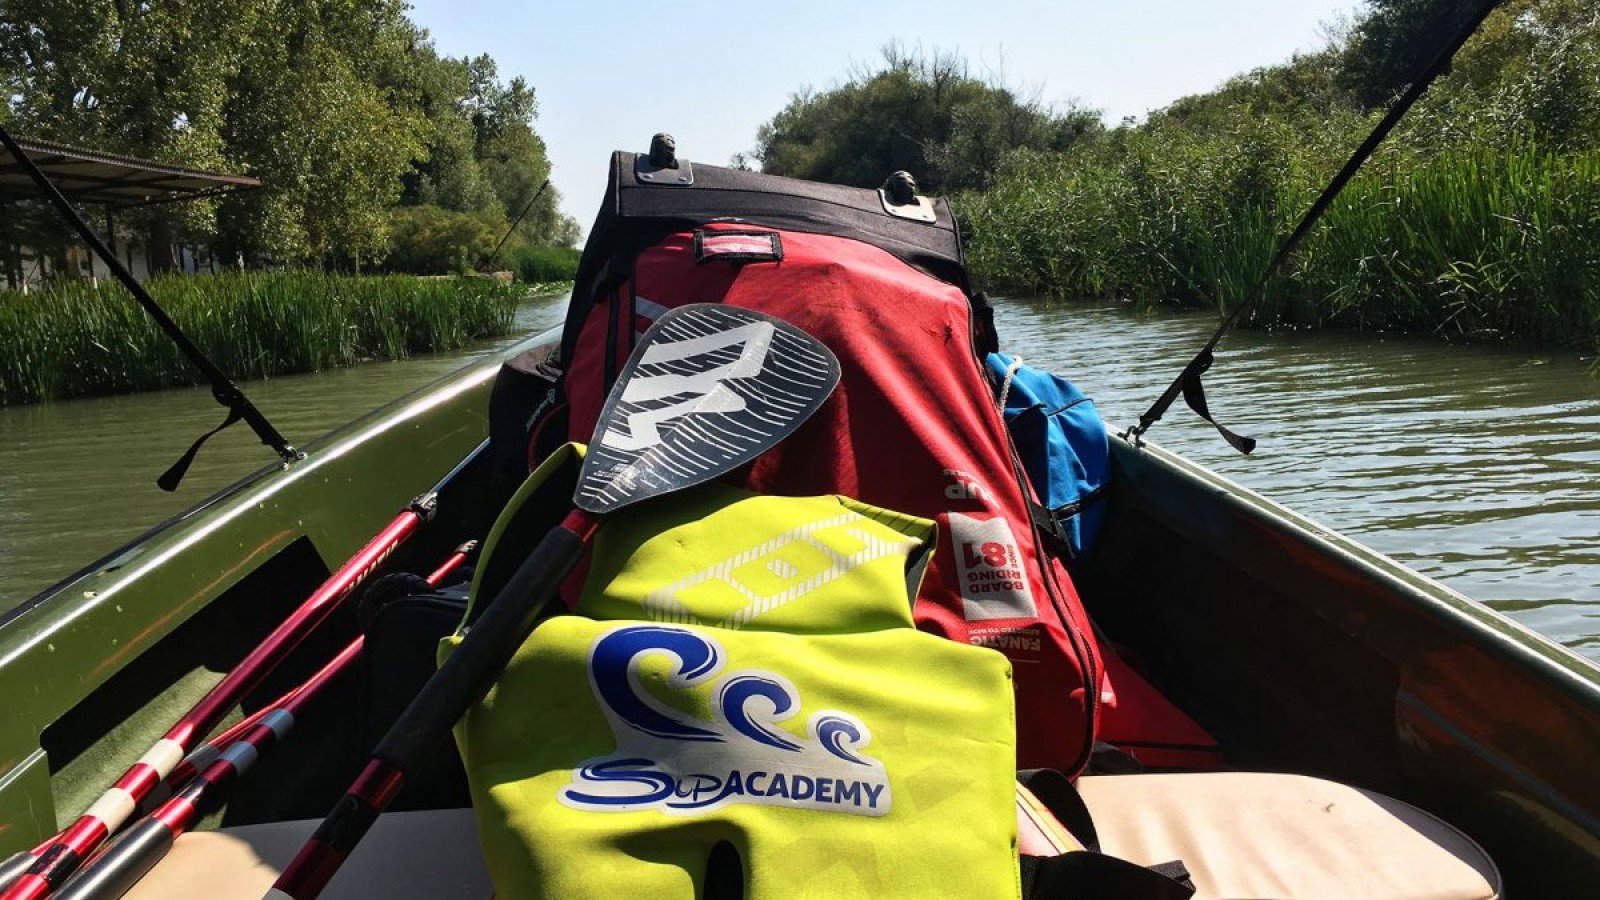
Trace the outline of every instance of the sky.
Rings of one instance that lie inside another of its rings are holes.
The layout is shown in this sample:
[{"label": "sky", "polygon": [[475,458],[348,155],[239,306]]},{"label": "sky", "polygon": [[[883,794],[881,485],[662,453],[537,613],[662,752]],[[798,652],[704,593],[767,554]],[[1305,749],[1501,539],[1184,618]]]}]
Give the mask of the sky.
[{"label": "sky", "polygon": [[998,76],[1013,89],[1059,107],[1072,103],[1101,111],[1108,125],[1162,108],[1180,97],[1211,90],[1232,76],[1326,46],[1326,26],[1353,12],[1357,0],[1062,0],[1052,3],[1021,0],[966,0],[962,3],[813,0],[809,2],[629,3],[564,0],[412,0],[411,19],[429,31],[440,53],[451,56],[490,54],[503,80],[520,75],[535,89],[539,107],[534,127],[547,143],[562,209],[588,230],[603,195],[609,153],[617,149],[644,151],[656,131],[672,133],[684,158],[720,165],[754,146],[756,131],[802,89],[826,90],[844,82],[853,69],[876,67],[884,44],[961,53],[974,74]]}]

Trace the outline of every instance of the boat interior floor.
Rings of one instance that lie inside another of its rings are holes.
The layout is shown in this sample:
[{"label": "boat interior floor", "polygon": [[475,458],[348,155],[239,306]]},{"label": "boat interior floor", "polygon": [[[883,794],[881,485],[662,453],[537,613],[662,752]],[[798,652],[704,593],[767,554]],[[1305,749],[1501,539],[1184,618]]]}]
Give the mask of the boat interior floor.
[{"label": "boat interior floor", "polygon": [[[1197,900],[1231,898],[1383,900],[1495,900],[1501,896],[1500,876],[1490,858],[1470,838],[1424,811],[1379,794],[1305,776],[1248,772],[1083,776],[1077,785],[1092,814],[1104,852],[1146,865],[1181,859],[1194,877]],[[457,809],[383,815],[322,896],[334,900],[366,897],[483,900],[494,893],[477,843],[472,811]],[[183,835],[166,859],[125,896],[130,900],[259,898],[318,823],[309,820],[256,825]]]}]

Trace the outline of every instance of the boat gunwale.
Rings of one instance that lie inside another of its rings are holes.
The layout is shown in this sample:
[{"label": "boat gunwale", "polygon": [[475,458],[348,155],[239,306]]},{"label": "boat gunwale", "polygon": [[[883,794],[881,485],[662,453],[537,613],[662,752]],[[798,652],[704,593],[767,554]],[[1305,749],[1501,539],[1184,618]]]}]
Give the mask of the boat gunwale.
[{"label": "boat gunwale", "polygon": [[[1278,503],[1206,467],[1148,441],[1133,444],[1123,431],[1112,434],[1113,455],[1119,452],[1156,461],[1164,470],[1215,494],[1213,498],[1249,518],[1268,523],[1344,566],[1353,567],[1363,578],[1380,583],[1394,595],[1409,601],[1408,605],[1493,656],[1510,659],[1518,667],[1536,674],[1600,716],[1600,664],[1486,605],[1334,529]],[[1157,518],[1172,524],[1178,517],[1170,506],[1146,502],[1143,506]]]},{"label": "boat gunwale", "polygon": [[[40,608],[80,582],[106,572],[109,566],[146,544],[213,510],[221,516],[221,507],[230,500],[244,504],[270,491],[273,485],[292,474],[314,470],[317,466],[342,454],[329,452],[351,440],[359,444],[375,435],[404,423],[426,407],[419,406],[409,414],[402,414],[424,396],[436,394],[447,385],[460,381],[452,395],[468,390],[493,377],[502,362],[541,344],[559,340],[560,326],[517,340],[483,357],[471,361],[318,436],[302,447],[307,457],[292,465],[270,463],[223,487],[184,510],[148,528],[112,550],[0,614],[0,646],[8,630],[23,616]],[[10,659],[9,654],[0,658],[0,668]],[[106,586],[114,589],[118,581]]]}]

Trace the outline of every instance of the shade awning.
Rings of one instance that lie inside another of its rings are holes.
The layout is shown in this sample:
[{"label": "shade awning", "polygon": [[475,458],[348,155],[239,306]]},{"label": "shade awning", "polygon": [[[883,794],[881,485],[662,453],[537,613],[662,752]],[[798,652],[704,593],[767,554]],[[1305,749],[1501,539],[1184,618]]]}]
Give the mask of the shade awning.
[{"label": "shade awning", "polygon": [[[253,177],[206,172],[161,164],[156,162],[41,141],[20,139],[16,142],[30,158],[68,198],[77,202],[123,208],[214,196],[235,191],[261,188],[261,182]],[[40,191],[19,162],[8,153],[0,152],[0,198],[37,197]]]}]

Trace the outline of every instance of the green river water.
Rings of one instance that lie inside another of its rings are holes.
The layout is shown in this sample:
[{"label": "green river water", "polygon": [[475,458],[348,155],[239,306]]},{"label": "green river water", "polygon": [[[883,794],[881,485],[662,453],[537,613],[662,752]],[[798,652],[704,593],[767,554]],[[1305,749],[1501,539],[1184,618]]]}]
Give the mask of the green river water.
[{"label": "green river water", "polygon": [[[1532,357],[1526,352],[1367,335],[1240,332],[1227,336],[1206,386],[1213,410],[1231,428],[1261,441],[1253,457],[1240,457],[1180,403],[1148,437],[1502,611],[1588,657],[1600,661],[1600,382],[1581,359]],[[0,610],[12,606],[271,459],[242,425],[208,443],[178,494],[160,493],[152,481],[197,435],[219,423],[223,414],[203,389],[0,409]],[[1114,426],[1132,422],[1202,343],[1216,320],[1206,314],[1141,314],[1109,306],[1000,301],[997,318],[1004,345],[1036,365],[1065,373],[1085,388]],[[492,349],[492,345],[471,351],[244,385],[250,396],[291,440],[301,444]],[[519,316],[521,333],[559,324],[564,298],[533,301]]]}]

